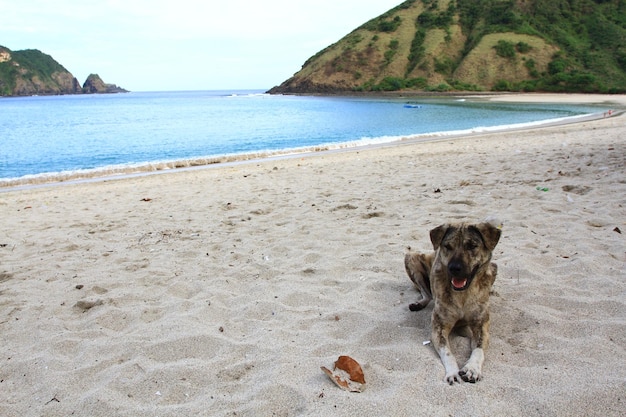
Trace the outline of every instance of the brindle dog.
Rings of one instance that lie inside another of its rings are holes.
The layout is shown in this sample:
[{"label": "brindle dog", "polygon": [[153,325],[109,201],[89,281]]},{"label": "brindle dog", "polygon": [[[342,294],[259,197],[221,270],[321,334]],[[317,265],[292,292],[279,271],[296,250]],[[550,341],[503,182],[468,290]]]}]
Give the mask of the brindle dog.
[{"label": "brindle dog", "polygon": [[[421,294],[421,299],[408,307],[413,311],[418,311],[426,307],[433,298],[435,303],[432,315],[432,342],[444,365],[446,374],[444,380],[451,385],[462,380],[474,383],[482,378],[481,370],[489,340],[489,294],[497,273],[497,265],[491,262],[492,253],[501,236],[501,230],[489,223],[471,224],[444,224],[430,231],[430,237],[435,253],[423,254],[409,251],[405,257],[405,269]],[[460,371],[456,359],[450,349],[449,337],[452,330],[471,339],[471,357]]]}]

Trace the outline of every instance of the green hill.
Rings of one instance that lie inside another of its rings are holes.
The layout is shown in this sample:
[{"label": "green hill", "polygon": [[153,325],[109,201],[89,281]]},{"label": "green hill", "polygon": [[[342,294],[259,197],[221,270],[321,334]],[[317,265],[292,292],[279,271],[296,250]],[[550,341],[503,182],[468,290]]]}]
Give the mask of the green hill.
[{"label": "green hill", "polygon": [[56,95],[63,94],[102,93],[123,92],[124,90],[112,84],[104,84],[95,73],[90,76],[82,87],[72,74],[50,56],[38,50],[31,49],[18,51],[12,51],[7,48],[0,46],[0,96]]},{"label": "green hill", "polygon": [[356,91],[532,91],[626,93],[626,0],[409,0],[359,27],[337,42],[307,60],[300,71],[279,86],[272,88],[269,93],[332,93]]}]

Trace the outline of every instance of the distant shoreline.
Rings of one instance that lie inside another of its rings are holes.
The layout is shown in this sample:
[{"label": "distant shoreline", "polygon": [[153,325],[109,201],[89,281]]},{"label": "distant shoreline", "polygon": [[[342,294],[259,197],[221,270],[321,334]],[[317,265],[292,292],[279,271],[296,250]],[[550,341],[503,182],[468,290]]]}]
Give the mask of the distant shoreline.
[{"label": "distant shoreline", "polygon": [[291,96],[334,97],[370,97],[374,98],[378,97],[393,98],[464,98],[483,99],[491,101],[513,102],[526,103],[567,103],[596,104],[613,103],[618,106],[626,108],[626,94],[570,93],[533,93],[499,92],[488,91],[482,92],[430,92],[408,91],[382,92],[347,92],[325,93],[285,93],[277,94],[265,92],[266,94]]}]

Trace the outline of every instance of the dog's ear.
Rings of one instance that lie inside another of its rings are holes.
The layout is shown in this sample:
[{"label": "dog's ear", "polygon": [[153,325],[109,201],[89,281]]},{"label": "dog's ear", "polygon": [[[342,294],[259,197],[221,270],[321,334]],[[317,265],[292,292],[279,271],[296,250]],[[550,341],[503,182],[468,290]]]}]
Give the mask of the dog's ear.
[{"label": "dog's ear", "polygon": [[490,223],[480,223],[475,226],[478,231],[481,235],[486,246],[488,250],[493,251],[497,244],[500,238],[501,234],[501,229],[498,228]]},{"label": "dog's ear", "polygon": [[441,244],[442,241],[444,237],[450,226],[449,224],[444,224],[435,228],[430,231],[430,237],[434,250],[437,250]]}]

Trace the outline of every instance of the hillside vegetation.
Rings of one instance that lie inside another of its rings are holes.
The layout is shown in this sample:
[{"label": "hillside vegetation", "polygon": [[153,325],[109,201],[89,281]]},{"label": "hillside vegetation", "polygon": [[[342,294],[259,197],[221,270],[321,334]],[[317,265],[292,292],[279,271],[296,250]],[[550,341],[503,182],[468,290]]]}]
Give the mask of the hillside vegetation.
[{"label": "hillside vegetation", "polygon": [[378,17],[367,22],[337,42],[308,59],[299,72],[279,86],[271,89],[270,93],[327,93],[357,91],[391,91],[408,90],[431,91],[526,91],[626,93],[626,0],[408,0]]}]

